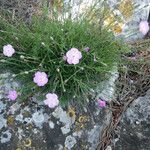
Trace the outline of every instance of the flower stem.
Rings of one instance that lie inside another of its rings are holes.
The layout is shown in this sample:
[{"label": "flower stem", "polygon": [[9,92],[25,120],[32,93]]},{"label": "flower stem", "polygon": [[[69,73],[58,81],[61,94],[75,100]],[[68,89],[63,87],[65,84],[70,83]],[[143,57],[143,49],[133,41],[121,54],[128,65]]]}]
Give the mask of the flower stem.
[{"label": "flower stem", "polygon": [[62,86],[64,93],[66,90],[64,86],[64,83],[61,72],[59,70],[58,72],[60,76]]}]

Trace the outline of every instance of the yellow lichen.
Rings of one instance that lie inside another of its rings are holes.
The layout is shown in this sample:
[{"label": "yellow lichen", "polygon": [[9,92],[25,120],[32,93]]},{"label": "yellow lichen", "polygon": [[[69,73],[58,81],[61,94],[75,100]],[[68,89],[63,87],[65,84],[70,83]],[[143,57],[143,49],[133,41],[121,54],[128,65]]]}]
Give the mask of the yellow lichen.
[{"label": "yellow lichen", "polygon": [[8,125],[13,125],[14,123],[14,118],[11,114],[9,117],[8,115],[7,122]]},{"label": "yellow lichen", "polygon": [[30,147],[32,143],[31,139],[25,139],[25,141],[23,141],[25,147]]},{"label": "yellow lichen", "polygon": [[33,128],[32,124],[30,124],[28,125],[29,129],[32,129]]},{"label": "yellow lichen", "polygon": [[83,123],[87,121],[87,116],[82,116],[84,115],[80,116],[78,120],[80,122],[78,123]]},{"label": "yellow lichen", "polygon": [[126,19],[130,18],[133,14],[134,9],[134,5],[132,0],[122,0],[121,3],[120,3],[118,8],[121,13]]},{"label": "yellow lichen", "polygon": [[112,31],[116,34],[120,34],[122,31],[123,25],[125,24],[121,23],[118,23],[112,27]]},{"label": "yellow lichen", "polygon": [[106,18],[104,21],[104,26],[110,26],[114,24],[115,20],[115,15],[113,14],[111,14],[107,17]]},{"label": "yellow lichen", "polygon": [[66,146],[65,145],[64,150],[67,150]]},{"label": "yellow lichen", "polygon": [[69,108],[67,113],[69,117],[75,119],[76,117],[75,109],[70,107],[71,108]]},{"label": "yellow lichen", "polygon": [[84,128],[85,127],[85,123],[88,121],[88,117],[83,115],[81,115],[78,119],[77,123],[76,121],[75,123],[75,127],[76,125],[75,130],[76,132],[77,130],[77,132]]},{"label": "yellow lichen", "polygon": [[22,150],[19,146],[16,150]]}]

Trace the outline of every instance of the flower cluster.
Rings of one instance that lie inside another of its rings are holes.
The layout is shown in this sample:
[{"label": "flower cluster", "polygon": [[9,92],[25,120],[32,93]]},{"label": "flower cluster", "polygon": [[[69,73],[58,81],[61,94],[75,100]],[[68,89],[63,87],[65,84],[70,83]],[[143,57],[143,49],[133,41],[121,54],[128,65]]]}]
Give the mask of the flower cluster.
[{"label": "flower cluster", "polygon": [[[63,59],[68,62],[67,63],[71,65],[71,64],[75,65],[79,63],[81,58],[82,58],[82,53],[76,48],[71,48],[67,53],[66,51],[66,55],[63,58]],[[37,86],[41,87],[45,86],[48,82],[48,75],[44,72],[40,71],[36,71],[33,78],[33,82],[36,83]],[[50,108],[54,108],[59,105],[59,103],[58,96],[54,93],[50,93],[46,94],[46,100],[44,100],[44,104],[48,106]],[[12,45],[8,44],[8,45],[3,46],[3,52],[4,56],[11,57],[12,57],[12,56],[15,52],[15,50]],[[13,101],[17,99],[18,96],[17,91],[13,90],[11,91],[9,91],[8,96],[9,99]],[[89,52],[90,48],[88,47],[84,49],[86,50],[84,51]]]},{"label": "flower cluster", "polygon": [[[85,18],[85,22],[75,22],[71,20],[64,20],[63,25],[61,21],[53,20],[50,22],[46,19],[42,20],[36,17],[32,26],[26,26],[25,30],[21,30],[25,27],[21,24],[16,27],[10,24],[10,28],[7,28],[3,30],[13,30],[16,34],[8,38],[11,43],[4,43],[5,39],[1,42],[4,44],[2,50],[3,58],[0,62],[2,62],[0,65],[10,68],[13,73],[12,77],[17,79],[20,77],[24,82],[23,86],[21,90],[23,95],[25,95],[25,98],[33,94],[32,92],[33,87],[36,91],[40,90],[44,93],[46,97],[43,102],[50,108],[54,108],[59,105],[59,95],[64,101],[71,98],[76,98],[81,97],[89,91],[97,86],[98,82],[102,81],[104,78],[98,78],[99,75],[103,75],[111,70],[113,65],[117,63],[119,59],[121,51],[125,51],[127,48],[120,48],[122,45],[118,41],[114,42],[114,38],[109,38],[113,36],[110,32],[102,28],[102,30],[99,30],[98,26],[90,23]],[[19,94],[14,89],[8,93],[8,98],[13,101],[16,100]],[[99,101],[98,103],[100,107],[105,107],[105,101]],[[7,35],[3,33],[2,38],[7,39]],[[140,25],[140,30],[143,31],[142,29],[143,25]],[[30,28],[31,33],[28,32]],[[5,28],[5,22],[3,26]],[[34,42],[31,43],[32,39]],[[105,42],[100,42],[104,40]],[[104,35],[101,37],[99,36]]]}]

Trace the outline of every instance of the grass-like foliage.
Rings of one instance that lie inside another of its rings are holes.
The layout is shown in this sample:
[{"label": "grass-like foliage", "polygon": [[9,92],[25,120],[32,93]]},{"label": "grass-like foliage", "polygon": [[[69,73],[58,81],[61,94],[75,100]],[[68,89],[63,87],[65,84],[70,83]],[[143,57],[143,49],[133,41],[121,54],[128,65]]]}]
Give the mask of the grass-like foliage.
[{"label": "grass-like foliage", "polygon": [[[15,21],[15,23],[6,18],[8,17],[1,16],[0,21],[0,69],[8,69],[12,70],[13,74],[12,78],[20,79],[23,85],[19,91],[21,94],[23,99],[28,97],[37,92],[41,93],[43,95],[49,93],[56,93],[58,96],[60,101],[64,101],[72,99],[74,97],[86,97],[86,94],[90,92],[90,90],[94,88],[104,79],[106,74],[112,69],[112,67],[120,61],[120,53],[125,51],[126,47],[120,41],[116,41],[114,35],[107,29],[98,25],[94,24],[87,19],[82,17],[82,20],[63,19],[63,22],[55,18],[48,19],[47,17],[34,17],[31,24],[27,24],[20,21]],[[77,48],[82,55],[82,57],[77,64],[69,64],[66,59],[67,59],[66,54],[71,48]],[[37,71],[44,72],[48,75],[48,83],[41,87],[38,86],[33,80],[34,76]],[[10,57],[8,57],[3,54],[3,47],[8,44],[11,44],[16,52]]]}]

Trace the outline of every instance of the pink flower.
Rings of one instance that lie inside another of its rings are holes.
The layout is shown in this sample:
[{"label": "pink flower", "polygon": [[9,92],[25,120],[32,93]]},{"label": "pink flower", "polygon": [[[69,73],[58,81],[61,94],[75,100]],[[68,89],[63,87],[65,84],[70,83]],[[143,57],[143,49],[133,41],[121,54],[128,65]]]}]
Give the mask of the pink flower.
[{"label": "pink flower", "polygon": [[41,72],[39,71],[35,73],[33,81],[39,86],[45,86],[43,85],[47,84],[48,80],[48,77],[46,73],[45,72]]},{"label": "pink flower", "polygon": [[14,47],[13,49],[12,45],[8,44],[8,45],[3,46],[3,54],[8,57],[11,57],[15,52]]},{"label": "pink flower", "polygon": [[87,52],[91,51],[90,50],[90,49],[91,48],[87,47],[83,49]]},{"label": "pink flower", "polygon": [[102,107],[106,107],[106,102],[100,99],[98,99],[98,103],[99,107],[104,108]]},{"label": "pink flower", "polygon": [[54,107],[58,106],[59,102],[58,97],[56,94],[52,93],[48,93],[46,96],[46,98],[48,99],[44,100],[44,104],[47,105],[48,105],[49,108],[56,108]]},{"label": "pink flower", "polygon": [[8,96],[7,97],[11,100],[13,101],[17,99],[18,95],[16,91],[14,89],[13,91],[9,91]]},{"label": "pink flower", "polygon": [[81,53],[78,49],[74,48],[72,48],[66,53],[67,61],[69,64],[78,64],[80,59],[82,58],[82,54]]},{"label": "pink flower", "polygon": [[149,25],[150,24],[146,21],[141,21],[139,25],[139,31],[144,35],[146,35],[148,32],[150,28]]}]

